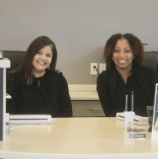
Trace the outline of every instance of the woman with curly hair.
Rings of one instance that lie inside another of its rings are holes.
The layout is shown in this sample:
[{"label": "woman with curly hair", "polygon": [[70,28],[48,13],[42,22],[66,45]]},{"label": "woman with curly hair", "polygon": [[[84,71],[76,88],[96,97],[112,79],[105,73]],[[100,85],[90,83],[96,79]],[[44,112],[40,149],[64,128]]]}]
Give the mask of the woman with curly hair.
[{"label": "woman with curly hair", "polygon": [[[146,107],[149,105],[153,105],[156,79],[156,76],[149,68],[142,66],[144,54],[143,46],[140,40],[134,35],[129,33],[123,34],[118,33],[111,36],[108,40],[106,44],[104,53],[107,66],[107,70],[103,72],[98,76],[97,83],[97,89],[100,101],[102,105],[105,115],[109,117],[113,117],[116,116],[116,113],[125,111],[125,98],[128,94],[128,111],[130,111],[132,106],[131,104],[134,100],[134,111],[136,115],[147,116]],[[134,98],[131,99],[131,96],[134,96]]]}]

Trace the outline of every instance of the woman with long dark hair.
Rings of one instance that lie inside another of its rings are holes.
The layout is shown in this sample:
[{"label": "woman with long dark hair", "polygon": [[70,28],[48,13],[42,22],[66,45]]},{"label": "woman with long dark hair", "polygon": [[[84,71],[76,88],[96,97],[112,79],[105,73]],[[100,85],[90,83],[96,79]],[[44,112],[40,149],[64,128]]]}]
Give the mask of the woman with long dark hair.
[{"label": "woman with long dark hair", "polygon": [[69,95],[68,86],[65,78],[60,72],[56,71],[57,53],[56,47],[54,43],[51,39],[46,36],[40,36],[33,41],[28,48],[26,52],[24,60],[20,66],[14,70],[10,72],[11,74],[9,79],[8,86],[9,93],[12,97],[7,103],[7,111],[11,114],[50,114],[54,117],[67,117],[72,116],[72,107]]}]

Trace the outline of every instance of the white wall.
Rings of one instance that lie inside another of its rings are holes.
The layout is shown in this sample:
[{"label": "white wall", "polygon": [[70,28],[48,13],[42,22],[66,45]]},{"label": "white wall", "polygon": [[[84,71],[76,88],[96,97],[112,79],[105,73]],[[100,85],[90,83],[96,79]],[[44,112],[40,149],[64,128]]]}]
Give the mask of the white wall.
[{"label": "white wall", "polygon": [[58,52],[58,61],[57,68],[63,72],[68,82],[72,84],[94,84],[96,81],[96,76],[90,76],[90,62],[104,62],[103,57],[103,49],[106,41],[112,34],[120,32],[123,33],[129,32],[138,36],[144,43],[148,43],[148,46],[144,46],[146,51],[153,50],[158,50],[158,0],[0,0],[0,50],[26,50],[28,46],[37,36],[46,35],[50,37],[56,44]]}]

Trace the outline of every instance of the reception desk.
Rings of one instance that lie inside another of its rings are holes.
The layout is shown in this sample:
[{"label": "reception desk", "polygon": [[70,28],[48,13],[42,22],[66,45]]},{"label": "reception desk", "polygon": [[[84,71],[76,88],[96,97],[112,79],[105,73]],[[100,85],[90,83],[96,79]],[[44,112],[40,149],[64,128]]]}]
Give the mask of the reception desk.
[{"label": "reception desk", "polygon": [[116,120],[116,118],[111,118],[100,117],[96,118],[56,118],[51,124],[45,125],[17,125],[11,126],[10,133],[6,133],[6,140],[0,143],[0,158],[9,159],[90,159],[129,159],[133,158],[136,159],[141,158],[146,159],[150,158],[151,159],[158,158],[158,141],[151,141],[151,133],[147,132],[148,126],[135,126],[138,130],[138,128],[143,130],[140,133],[146,134],[146,140],[133,140],[128,138],[130,132],[125,131],[123,121]]}]

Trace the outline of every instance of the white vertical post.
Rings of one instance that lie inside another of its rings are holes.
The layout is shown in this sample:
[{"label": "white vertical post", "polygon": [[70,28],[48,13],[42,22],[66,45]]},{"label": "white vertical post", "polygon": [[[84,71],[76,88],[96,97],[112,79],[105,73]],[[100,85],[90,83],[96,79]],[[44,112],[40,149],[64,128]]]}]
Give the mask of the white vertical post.
[{"label": "white vertical post", "polygon": [[3,140],[1,141],[5,140],[5,131],[6,133],[5,129],[6,121],[5,117],[6,111],[6,68],[9,68],[10,66],[10,61],[7,59],[0,59],[0,140]]}]

